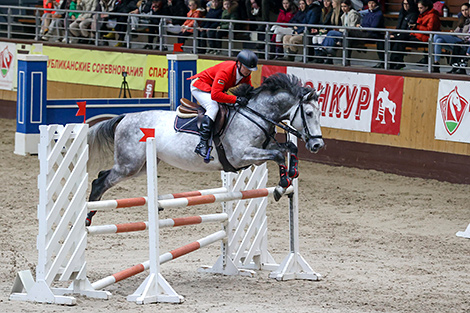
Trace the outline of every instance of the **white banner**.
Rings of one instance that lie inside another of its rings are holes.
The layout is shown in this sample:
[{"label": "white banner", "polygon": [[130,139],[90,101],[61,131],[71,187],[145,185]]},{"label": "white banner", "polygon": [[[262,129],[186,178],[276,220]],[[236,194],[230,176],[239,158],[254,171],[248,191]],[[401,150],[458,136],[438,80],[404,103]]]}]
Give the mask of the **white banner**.
[{"label": "white banner", "polygon": [[304,85],[310,85],[318,90],[325,86],[325,90],[319,101],[322,107],[321,125],[327,127],[367,132],[371,132],[371,123],[374,100],[375,82],[375,74],[358,73],[334,71],[288,67],[286,73],[295,75],[301,79]]},{"label": "white banner", "polygon": [[470,143],[470,113],[468,112],[470,108],[469,104],[470,100],[470,82],[447,80],[440,80],[439,85],[439,89],[437,101],[436,119],[435,130],[435,139]]},{"label": "white banner", "polygon": [[9,90],[13,90],[13,82],[15,77],[16,77],[15,73],[16,67],[16,44],[10,43],[0,42],[0,58],[1,62],[0,73],[0,89]]}]

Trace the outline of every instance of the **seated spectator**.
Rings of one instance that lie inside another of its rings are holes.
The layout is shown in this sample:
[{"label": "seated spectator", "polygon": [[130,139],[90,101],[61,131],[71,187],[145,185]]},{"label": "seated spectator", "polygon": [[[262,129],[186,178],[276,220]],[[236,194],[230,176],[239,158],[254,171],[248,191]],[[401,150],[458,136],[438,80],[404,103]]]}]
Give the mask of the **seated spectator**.
[{"label": "seated spectator", "polygon": [[[125,36],[125,32],[127,27],[127,16],[124,15],[120,16],[115,16],[116,20],[116,25],[113,30],[116,32],[111,32],[104,36],[103,37],[107,39],[117,39],[117,43],[114,47],[122,47],[125,45],[123,42]],[[109,12],[118,13],[129,13],[137,9],[137,4],[135,0],[116,0],[113,9]]]},{"label": "seated spectator", "polygon": [[51,22],[52,16],[55,12],[53,10],[56,6],[57,2],[53,0],[44,0],[43,3],[43,8],[49,10],[44,10],[43,13],[41,17],[41,25],[40,36],[45,35],[49,30],[49,26]]},{"label": "seated spectator", "polygon": [[[260,0],[256,1],[256,5],[254,7],[253,5],[255,1],[253,0],[244,0],[246,4],[247,14],[250,20],[259,20],[265,22],[273,22],[275,21],[280,9],[282,8],[282,0]],[[265,25],[260,25],[257,27],[257,31],[265,31]],[[253,14],[253,9],[256,9],[256,14]]]},{"label": "seated spectator", "polygon": [[[69,29],[71,35],[75,37],[89,38],[93,38],[94,34],[90,31],[91,25],[93,22],[94,16],[90,13],[80,13],[78,17],[70,24]],[[98,0],[77,0],[77,9],[83,11],[93,11],[97,8]]]},{"label": "seated spectator", "polygon": [[[418,0],[417,4],[419,15],[416,24],[409,24],[410,29],[424,31],[440,31],[440,19],[437,11],[433,9],[433,6],[431,0]],[[403,38],[393,44],[391,50],[394,51],[398,51],[403,53],[408,46],[415,47],[419,45],[419,43],[427,43],[429,38],[429,34],[416,33],[412,33],[407,36],[402,36]],[[400,62],[400,53],[392,53],[390,59],[394,62]],[[396,63],[391,66],[392,69],[400,69],[405,67],[405,64],[401,63]],[[425,57],[418,62],[421,64],[427,64],[427,57]],[[438,71],[439,69],[435,67],[433,70]],[[404,42],[400,40],[405,40]]]},{"label": "seated spectator", "polygon": [[[66,13],[64,12],[68,7],[71,11],[72,9],[68,6],[72,7],[72,3],[76,5],[76,0],[69,1],[65,0],[62,0],[59,7],[52,16],[52,20],[49,26],[49,31],[45,35],[40,38],[46,41],[50,39],[55,36],[56,38],[56,42],[60,42],[62,39],[63,33],[65,29],[65,20],[64,18]],[[77,12],[72,12],[67,13],[69,14],[69,21],[73,21],[75,16],[77,16],[80,14]]]},{"label": "seated spectator", "polygon": [[[167,0],[167,11],[169,16],[178,17],[186,17],[188,12],[188,7],[183,0]],[[177,34],[181,32],[181,26],[184,22],[184,19],[166,19],[166,31],[170,33]]]},{"label": "seated spectator", "polygon": [[[182,43],[184,44],[186,40],[186,37],[192,36],[194,31],[194,26],[195,20],[192,19],[187,19],[183,24],[181,27],[181,31],[178,35],[178,43]],[[202,17],[201,9],[200,11],[198,8],[198,4],[197,0],[190,0],[188,5],[189,11],[187,14],[187,18],[198,18]]]},{"label": "seated spectator", "polygon": [[[321,10],[320,25],[331,25],[331,21],[334,10],[332,4],[332,0],[323,0],[323,7]],[[312,35],[312,44],[314,49],[313,55],[318,54],[318,48],[322,43],[327,34],[328,30],[321,28],[312,28],[310,32]],[[319,63],[324,61],[320,58],[314,58],[312,62]],[[340,13],[340,10],[339,0],[338,3],[337,9]],[[310,56],[313,53],[309,53]],[[339,16],[338,19],[339,21]]]},{"label": "seated spectator", "polygon": [[[290,61],[294,60],[293,54],[297,54],[302,47],[300,47],[303,41],[303,37],[302,32],[303,34],[304,27],[292,26],[293,34],[283,36],[283,48],[286,53],[286,57],[283,59]],[[306,16],[307,10],[307,1],[311,3],[314,1],[312,0],[299,0],[299,9],[292,19],[288,22],[294,25],[298,24],[302,24]]]},{"label": "seated spectator", "polygon": [[[405,30],[410,30],[410,25],[416,24],[419,13],[415,0],[402,0],[402,7],[399,13],[399,15],[396,29]],[[410,34],[404,33],[395,33],[390,35],[390,40],[406,40]],[[395,62],[401,64],[403,63],[404,55],[402,54],[397,54],[395,57]],[[393,64],[389,67],[393,69],[397,66]]]},{"label": "seated spectator", "polygon": [[[346,29],[340,29],[338,30],[330,30],[327,35],[322,44],[323,49],[322,53],[327,55],[330,57],[324,60],[326,64],[333,64],[333,60],[331,58],[336,52],[335,47],[340,43],[342,39],[343,33]],[[352,8],[351,0],[341,0],[341,10],[343,11],[343,15],[341,17],[341,22],[342,26],[349,27],[355,27],[360,24],[361,20],[361,16],[357,11]]]},{"label": "seated spectator", "polygon": [[152,1],[147,1],[146,5],[142,9],[142,14],[147,15],[149,24],[148,44],[144,46],[144,49],[153,49],[154,40],[159,31],[159,26],[161,19],[158,15],[169,15],[167,8],[164,4],[164,0],[150,0]]},{"label": "seated spectator", "polygon": [[[213,50],[209,50],[208,54],[209,53],[216,54],[220,54],[220,49],[222,48],[222,44],[221,39],[224,37],[228,36],[228,32],[230,24],[231,23],[227,22],[221,21],[219,26],[218,26],[215,34],[217,39],[212,41],[213,45]],[[229,0],[223,0],[223,9],[221,17],[222,20],[238,20],[239,15],[238,14],[238,4]]]},{"label": "seated spectator", "polygon": [[[357,27],[372,28],[385,28],[384,21],[384,17],[382,12],[379,6],[378,0],[368,0],[368,8],[367,12],[363,15],[362,20],[360,24],[356,25]],[[355,38],[364,38],[377,39],[373,41],[376,42],[378,46],[377,52],[380,62],[373,68],[384,68],[384,56],[383,41],[379,39],[384,36],[381,32],[373,31],[353,30],[349,32],[349,36]],[[357,43],[357,40],[351,38],[348,45],[350,47],[356,43]],[[348,58],[351,54],[352,50],[350,49],[348,52]]]},{"label": "seated spectator", "polygon": [[[197,52],[202,54],[206,53],[207,41],[212,51],[216,50],[213,39],[215,39],[217,31],[217,26],[218,28],[221,22],[209,21],[203,21],[200,26],[200,38],[198,46],[201,49]],[[209,19],[221,19],[222,15],[222,4],[220,0],[211,0],[208,4],[210,3],[210,7],[205,17]]]},{"label": "seated spectator", "polygon": [[[283,36],[289,34],[289,35],[293,33],[293,28],[279,25],[274,25],[271,29],[274,33],[271,39],[271,42],[275,42],[276,45],[271,46],[275,53],[272,57],[276,59],[283,57],[283,48],[281,44]],[[279,11],[278,17],[276,23],[289,23],[294,16],[297,10],[296,6],[293,2],[293,0],[282,0],[282,7]]]},{"label": "seated spectator", "polygon": [[[456,44],[468,43],[468,36],[459,36],[443,34],[439,34],[433,36],[434,48],[434,67],[436,67],[438,72],[439,68],[442,48],[452,51]],[[458,21],[458,25],[454,32],[459,33],[468,33],[470,28],[470,18],[469,14],[470,4],[466,3],[461,6],[461,12],[462,14]],[[447,43],[451,45],[443,45]]]}]

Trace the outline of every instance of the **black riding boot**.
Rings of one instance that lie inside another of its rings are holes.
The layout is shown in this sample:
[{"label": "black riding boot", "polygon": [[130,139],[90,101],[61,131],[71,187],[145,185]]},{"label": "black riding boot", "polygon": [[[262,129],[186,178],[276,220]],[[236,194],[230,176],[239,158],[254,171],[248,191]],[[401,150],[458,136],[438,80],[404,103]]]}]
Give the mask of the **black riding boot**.
[{"label": "black riding boot", "polygon": [[202,120],[199,130],[200,134],[200,141],[196,148],[194,152],[204,158],[206,158],[209,149],[208,145],[208,141],[210,140],[212,132],[213,123],[214,123],[210,117],[206,115],[205,115]]}]

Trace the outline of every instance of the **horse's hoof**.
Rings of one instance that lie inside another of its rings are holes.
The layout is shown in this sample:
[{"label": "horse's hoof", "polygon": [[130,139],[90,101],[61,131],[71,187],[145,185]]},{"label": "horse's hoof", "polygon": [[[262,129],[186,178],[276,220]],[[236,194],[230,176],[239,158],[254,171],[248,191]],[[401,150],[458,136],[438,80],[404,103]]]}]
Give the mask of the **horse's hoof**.
[{"label": "horse's hoof", "polygon": [[86,218],[85,225],[87,227],[91,225],[91,219],[90,218]]},{"label": "horse's hoof", "polygon": [[286,189],[280,186],[276,186],[278,187],[275,187],[273,194],[273,196],[276,202],[280,200],[280,199],[284,194]]}]

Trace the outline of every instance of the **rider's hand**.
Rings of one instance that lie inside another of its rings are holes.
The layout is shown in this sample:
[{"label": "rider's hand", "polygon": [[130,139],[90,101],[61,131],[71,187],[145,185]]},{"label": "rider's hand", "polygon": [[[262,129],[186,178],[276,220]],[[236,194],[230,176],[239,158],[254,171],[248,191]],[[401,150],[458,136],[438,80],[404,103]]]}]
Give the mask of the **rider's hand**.
[{"label": "rider's hand", "polygon": [[245,106],[247,105],[249,100],[247,98],[243,97],[239,97],[241,96],[237,97],[236,102],[238,104],[241,106]]}]

